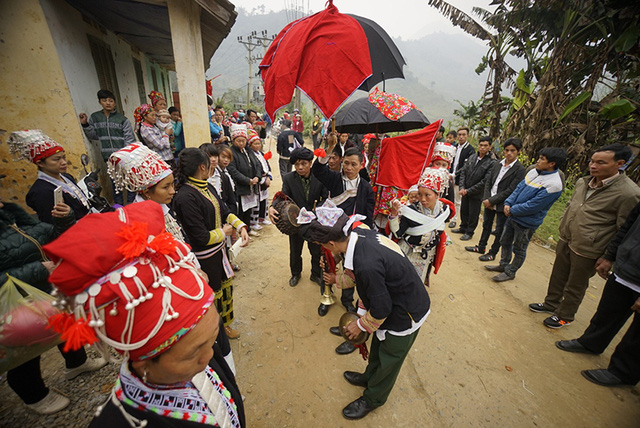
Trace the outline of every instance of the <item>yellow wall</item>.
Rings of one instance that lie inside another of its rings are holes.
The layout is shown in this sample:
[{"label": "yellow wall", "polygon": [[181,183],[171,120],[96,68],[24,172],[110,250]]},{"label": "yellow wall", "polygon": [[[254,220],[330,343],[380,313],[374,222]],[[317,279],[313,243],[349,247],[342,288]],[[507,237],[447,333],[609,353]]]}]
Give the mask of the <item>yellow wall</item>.
[{"label": "yellow wall", "polygon": [[29,188],[36,178],[36,166],[25,161],[15,162],[9,152],[6,141],[11,131],[23,129],[40,129],[65,147],[69,164],[68,172],[77,178],[83,176],[79,156],[86,151],[80,126],[76,116],[69,90],[48,25],[38,0],[4,1],[0,18],[0,110],[0,174],[7,174],[6,178],[0,180],[0,195],[4,201],[18,202],[25,207],[24,198]]}]

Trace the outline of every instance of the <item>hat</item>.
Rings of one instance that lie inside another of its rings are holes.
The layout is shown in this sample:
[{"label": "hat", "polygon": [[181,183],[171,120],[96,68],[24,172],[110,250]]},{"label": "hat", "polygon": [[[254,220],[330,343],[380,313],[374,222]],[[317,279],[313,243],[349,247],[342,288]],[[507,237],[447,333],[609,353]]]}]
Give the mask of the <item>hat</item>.
[{"label": "hat", "polygon": [[148,96],[150,99],[153,106],[160,100],[166,100],[162,93],[154,90],[150,92]]},{"label": "hat", "polygon": [[303,160],[312,161],[314,157],[314,153],[309,149],[304,147],[300,147],[295,149],[291,152],[290,158],[289,160],[291,164],[295,164],[297,160]]},{"label": "hat", "polygon": [[407,194],[414,192],[418,192],[419,190],[419,189],[418,185],[414,185],[412,186],[408,189]]},{"label": "hat", "polygon": [[449,185],[449,174],[446,169],[440,168],[429,167],[424,170],[418,182],[418,186],[430,189],[437,193],[440,196],[445,192]]},{"label": "hat", "polygon": [[369,143],[371,139],[377,139],[377,138],[376,134],[370,133],[368,133],[363,136],[362,142],[365,144]]},{"label": "hat", "polygon": [[56,153],[64,151],[64,148],[58,143],[38,129],[32,130],[24,130],[11,133],[7,142],[15,160],[27,160],[34,163],[51,156]]},{"label": "hat", "polygon": [[248,139],[247,144],[251,145],[253,142],[257,141],[261,141],[261,140],[257,132],[253,129],[247,129],[247,135]]},{"label": "hat", "polygon": [[136,123],[141,123],[146,115],[151,111],[154,110],[152,106],[148,104],[143,104],[141,105],[135,109],[134,114],[134,118]]},{"label": "hat", "polygon": [[170,114],[167,109],[163,109],[157,112],[158,116],[169,116],[170,118]]},{"label": "hat", "polygon": [[165,229],[163,210],[160,205],[150,200],[132,204],[111,213],[87,215],[57,239],[43,248],[46,254],[58,265],[49,278],[58,296],[57,307],[64,309],[73,307],[73,315],[65,312],[49,319],[52,330],[59,332],[66,343],[65,350],[76,349],[100,340],[99,347],[111,346],[131,360],[142,360],[154,357],[169,349],[194,327],[213,302],[213,291],[198,273],[188,246],[174,239]]},{"label": "hat", "polygon": [[172,170],[169,166],[157,153],[140,143],[133,143],[111,154],[107,162],[108,170],[109,175],[113,181],[117,191],[127,190],[137,192],[150,188],[171,174]]},{"label": "hat", "polygon": [[231,124],[230,129],[231,139],[233,140],[238,137],[241,137],[248,138],[247,129],[246,125],[240,124]]},{"label": "hat", "polygon": [[435,145],[434,150],[431,161],[432,162],[436,160],[443,160],[451,164],[455,156],[456,151],[456,147],[450,144],[442,142],[437,142]]}]

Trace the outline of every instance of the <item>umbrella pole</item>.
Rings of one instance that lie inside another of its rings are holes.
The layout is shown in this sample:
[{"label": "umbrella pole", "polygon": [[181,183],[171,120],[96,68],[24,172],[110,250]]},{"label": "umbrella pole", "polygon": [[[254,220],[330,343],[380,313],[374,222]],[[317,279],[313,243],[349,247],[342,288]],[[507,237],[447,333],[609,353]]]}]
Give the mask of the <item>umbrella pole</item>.
[{"label": "umbrella pole", "polygon": [[332,132],[335,132],[335,117],[332,117],[332,124],[331,129],[332,127]]}]

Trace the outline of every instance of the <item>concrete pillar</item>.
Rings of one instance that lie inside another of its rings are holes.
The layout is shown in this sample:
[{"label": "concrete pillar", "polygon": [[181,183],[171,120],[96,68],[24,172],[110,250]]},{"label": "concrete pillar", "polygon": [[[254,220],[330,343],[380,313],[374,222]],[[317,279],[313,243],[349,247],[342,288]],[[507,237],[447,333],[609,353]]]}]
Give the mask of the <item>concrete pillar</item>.
[{"label": "concrete pillar", "polygon": [[203,58],[203,52],[200,20],[201,8],[194,0],[172,0],[167,2],[175,63],[179,91],[181,111],[184,127],[185,146],[190,147],[197,147],[202,144],[210,141],[209,119],[206,100],[205,79],[205,68]]}]

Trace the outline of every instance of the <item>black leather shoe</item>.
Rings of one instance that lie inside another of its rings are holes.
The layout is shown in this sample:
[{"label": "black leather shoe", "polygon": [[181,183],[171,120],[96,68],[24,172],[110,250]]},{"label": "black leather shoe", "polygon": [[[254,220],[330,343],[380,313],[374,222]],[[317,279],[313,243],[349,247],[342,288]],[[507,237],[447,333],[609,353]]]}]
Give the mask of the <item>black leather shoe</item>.
[{"label": "black leather shoe", "polygon": [[329,329],[330,333],[337,336],[341,336],[340,330],[339,326],[334,326]]},{"label": "black leather shoe", "polygon": [[330,307],[326,305],[321,303],[318,308],[318,314],[321,316],[325,316],[328,312],[329,308]]},{"label": "black leather shoe", "polygon": [[456,228],[458,229],[453,229],[452,228],[451,233],[461,234],[463,234],[466,232],[460,228]]},{"label": "black leather shoe", "polygon": [[555,342],[556,347],[564,351],[570,352],[588,354],[594,355],[598,354],[589,350],[579,343],[577,339],[571,340],[563,340]]},{"label": "black leather shoe", "polygon": [[504,272],[504,266],[500,265],[484,265],[485,269],[492,272]]},{"label": "black leather shoe", "polygon": [[311,274],[310,278],[309,279],[313,282],[321,286],[323,285],[323,281],[321,277]]},{"label": "black leather shoe", "polygon": [[455,220],[453,220],[449,222],[449,226],[451,229],[455,228],[457,224]]},{"label": "black leather shoe", "polygon": [[345,341],[335,349],[336,353],[342,355],[350,354],[356,350],[355,346],[353,345],[349,342]]},{"label": "black leather shoe", "polygon": [[633,385],[624,383],[624,382],[608,370],[606,369],[597,369],[593,370],[584,370],[580,373],[588,380],[598,385],[611,387],[612,386],[635,386]]},{"label": "black leather shoe", "polygon": [[372,407],[367,404],[363,397],[360,397],[348,405],[344,408],[342,413],[345,418],[355,420],[360,419],[364,417],[373,410],[376,408]]},{"label": "black leather shoe", "polygon": [[294,275],[290,278],[289,283],[289,284],[291,287],[295,287],[298,283],[301,277],[299,274],[298,275]]},{"label": "black leather shoe", "polygon": [[472,239],[472,235],[466,233],[462,235],[460,238],[461,241],[467,241]]},{"label": "black leather shoe", "polygon": [[349,306],[345,306],[345,308],[347,312],[351,312],[356,313],[357,311],[357,310],[354,305],[347,305]]},{"label": "black leather shoe", "polygon": [[363,374],[357,372],[349,371],[345,371],[343,374],[345,379],[351,384],[355,386],[363,387],[367,387],[367,382],[362,379]]}]

